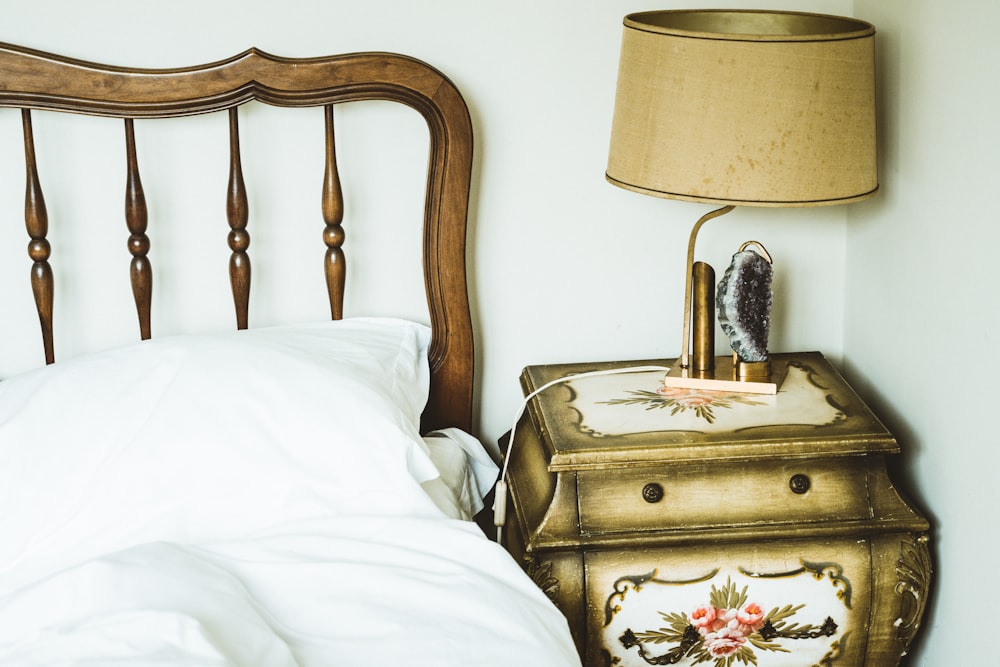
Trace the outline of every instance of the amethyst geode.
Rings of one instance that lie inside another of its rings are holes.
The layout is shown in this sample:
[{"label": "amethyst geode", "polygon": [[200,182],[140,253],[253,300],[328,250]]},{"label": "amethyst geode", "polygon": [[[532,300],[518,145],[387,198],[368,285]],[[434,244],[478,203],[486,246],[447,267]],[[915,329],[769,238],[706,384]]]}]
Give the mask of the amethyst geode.
[{"label": "amethyst geode", "polygon": [[742,250],[735,254],[718,286],[717,297],[717,310],[719,322],[733,349],[743,362],[768,361],[767,349],[772,301],[772,264],[754,250]]}]

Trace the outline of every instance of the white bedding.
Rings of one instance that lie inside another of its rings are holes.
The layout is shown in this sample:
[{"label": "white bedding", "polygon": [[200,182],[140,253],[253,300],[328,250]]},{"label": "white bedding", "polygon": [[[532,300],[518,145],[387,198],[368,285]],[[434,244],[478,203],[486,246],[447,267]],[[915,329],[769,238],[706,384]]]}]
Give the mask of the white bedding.
[{"label": "white bedding", "polygon": [[426,398],[426,327],[398,321],[365,320],[148,342],[0,381],[0,666],[80,665],[234,666],[335,665],[580,665],[564,618],[501,548],[464,518],[474,513],[495,470],[471,436],[452,429],[425,439],[418,432],[419,411]]},{"label": "white bedding", "polygon": [[58,571],[0,599],[0,664],[29,667],[63,665],[253,665],[283,667],[287,665],[412,665],[555,666],[579,664],[561,616],[502,550],[482,537],[472,523],[453,520],[391,518],[382,520],[341,518],[301,525],[250,540],[198,546],[160,542],[140,545]]}]

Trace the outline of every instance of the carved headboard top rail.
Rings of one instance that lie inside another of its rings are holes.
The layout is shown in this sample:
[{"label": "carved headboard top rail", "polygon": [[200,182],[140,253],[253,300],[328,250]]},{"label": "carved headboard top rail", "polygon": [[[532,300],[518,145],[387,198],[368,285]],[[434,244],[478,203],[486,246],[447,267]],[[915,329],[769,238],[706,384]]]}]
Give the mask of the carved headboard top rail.
[{"label": "carved headboard top rail", "polygon": [[424,280],[433,339],[429,354],[432,373],[430,398],[422,420],[425,429],[455,426],[468,430],[471,425],[474,357],[473,336],[467,288],[465,247],[472,160],[472,127],[467,107],[457,88],[439,71],[413,58],[389,53],[361,53],[313,58],[283,58],[252,49],[229,59],[200,66],[171,69],[142,69],[102,65],[0,43],[0,107],[21,108],[26,162],[25,222],[30,240],[31,281],[43,334],[46,362],[53,362],[52,319],[54,293],[46,208],[36,165],[30,110],[43,109],[124,119],[127,170],[125,217],[132,260],[131,277],[142,339],[151,336],[150,310],[152,283],[146,206],[136,155],[133,119],[178,117],[225,110],[229,111],[230,157],[226,212],[229,225],[230,273],[238,328],[247,328],[250,278],[248,207],[240,157],[238,106],[253,100],[284,107],[325,107],[325,169],[319,210],[324,221],[325,269],[332,318],[342,318],[345,276],[343,206],[334,139],[333,104],[351,101],[384,100],[402,103],[417,110],[427,122],[430,148],[424,216],[423,249]]}]

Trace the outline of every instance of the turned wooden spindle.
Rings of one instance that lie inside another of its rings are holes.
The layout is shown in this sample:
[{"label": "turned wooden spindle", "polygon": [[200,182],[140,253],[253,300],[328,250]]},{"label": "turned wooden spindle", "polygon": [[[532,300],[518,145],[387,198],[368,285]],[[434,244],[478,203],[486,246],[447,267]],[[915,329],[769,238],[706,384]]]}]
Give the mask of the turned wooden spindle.
[{"label": "turned wooden spindle", "polygon": [[[468,109],[458,90],[441,72],[411,57],[384,53],[359,53],[308,58],[277,57],[254,48],[221,61],[191,67],[156,69],[109,66],[0,43],[0,107],[76,113],[116,119],[176,118],[226,110],[232,119],[233,164],[227,197],[232,278],[238,325],[246,326],[250,277],[247,199],[239,164],[235,105],[256,102],[290,108],[309,108],[356,101],[379,100],[401,104],[418,112],[427,124],[429,147],[423,227],[422,258],[429,319],[434,333],[427,356],[431,367],[430,395],[420,423],[425,431],[450,426],[471,429],[475,362],[472,320],[468,300],[466,257],[466,228],[473,158],[472,124]],[[45,211],[35,172],[29,120],[25,111],[28,182],[25,217],[31,241],[32,282],[45,342],[47,360],[52,361],[52,277]],[[324,241],[330,258],[324,260],[332,277],[331,313],[339,316],[343,258],[342,204],[331,151],[323,192]],[[129,244],[143,256],[143,248]]]},{"label": "turned wooden spindle", "polygon": [[326,224],[323,235],[324,241],[327,247],[324,266],[332,319],[342,320],[346,277],[346,259],[342,247],[345,240],[345,234],[342,224],[344,213],[343,195],[337,166],[334,129],[333,105],[325,105],[325,121],[326,153],[322,197],[322,215]]},{"label": "turned wooden spindle", "polygon": [[230,260],[230,277],[234,301],[238,329],[248,329],[249,294],[251,275],[251,265],[247,252],[250,242],[249,234],[246,229],[248,218],[248,200],[241,165],[237,108],[232,106],[229,110],[230,142],[230,167],[227,200],[227,218],[231,230],[228,236],[228,243],[232,252]]},{"label": "turned wooden spindle", "polygon": [[133,119],[125,118],[125,126],[127,169],[125,204],[125,215],[127,227],[130,233],[128,240],[128,249],[132,256],[130,267],[130,279],[138,316],[141,339],[146,340],[151,338],[152,269],[148,256],[150,242],[146,233],[148,217],[148,211],[139,172],[136,150]]},{"label": "turned wooden spindle", "polygon": [[54,363],[53,319],[54,281],[49,259],[52,249],[47,239],[48,227],[48,218],[43,194],[38,176],[30,111],[22,108],[22,119],[26,167],[25,221],[30,240],[28,247],[28,253],[33,262],[31,270],[31,284],[41,327],[46,364]]}]

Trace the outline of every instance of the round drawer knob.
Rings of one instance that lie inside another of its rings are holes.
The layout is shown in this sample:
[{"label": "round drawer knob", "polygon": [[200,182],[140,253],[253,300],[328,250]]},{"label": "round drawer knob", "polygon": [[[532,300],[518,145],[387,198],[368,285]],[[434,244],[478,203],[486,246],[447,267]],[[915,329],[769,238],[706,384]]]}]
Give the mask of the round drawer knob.
[{"label": "round drawer knob", "polygon": [[642,496],[645,501],[649,503],[656,503],[662,500],[664,493],[663,487],[657,483],[647,483],[642,490]]},{"label": "round drawer knob", "polygon": [[805,494],[810,489],[811,481],[807,475],[803,474],[795,474],[790,478],[789,486],[793,493],[798,494]]}]

